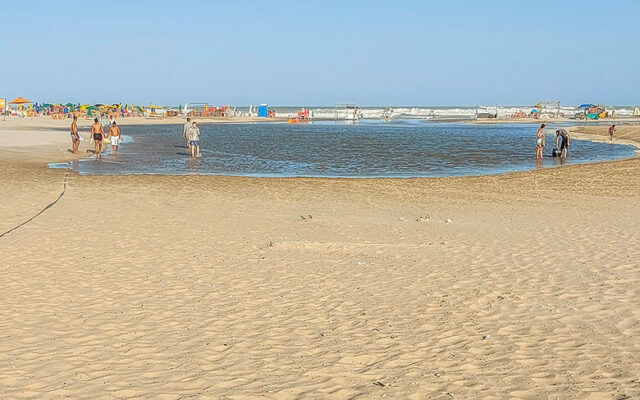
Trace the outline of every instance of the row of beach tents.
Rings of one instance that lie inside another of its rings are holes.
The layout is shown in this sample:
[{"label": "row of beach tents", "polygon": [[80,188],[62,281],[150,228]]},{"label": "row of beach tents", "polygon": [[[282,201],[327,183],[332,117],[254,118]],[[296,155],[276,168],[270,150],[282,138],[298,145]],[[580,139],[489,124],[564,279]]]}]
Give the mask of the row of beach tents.
[{"label": "row of beach tents", "polygon": [[15,106],[15,113],[30,113],[40,115],[65,114],[73,113],[76,114],[81,114],[89,116],[99,115],[103,113],[118,113],[122,115],[129,114],[137,114],[141,115],[153,113],[164,108],[161,106],[145,106],[130,104],[84,104],[62,103],[40,103],[34,102],[23,97],[19,97],[7,103],[10,106]]}]

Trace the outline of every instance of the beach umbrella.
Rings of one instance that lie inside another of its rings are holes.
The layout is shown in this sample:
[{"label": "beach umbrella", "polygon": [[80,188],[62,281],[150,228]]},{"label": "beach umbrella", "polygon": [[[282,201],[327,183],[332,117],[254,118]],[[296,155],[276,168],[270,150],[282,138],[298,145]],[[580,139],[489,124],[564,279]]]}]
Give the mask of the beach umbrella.
[{"label": "beach umbrella", "polygon": [[586,104],[582,104],[578,107],[581,108],[589,108],[596,107],[596,105],[592,104],[584,103]]},{"label": "beach umbrella", "polygon": [[33,102],[22,97],[18,97],[9,103],[10,104],[26,104],[31,103]]}]

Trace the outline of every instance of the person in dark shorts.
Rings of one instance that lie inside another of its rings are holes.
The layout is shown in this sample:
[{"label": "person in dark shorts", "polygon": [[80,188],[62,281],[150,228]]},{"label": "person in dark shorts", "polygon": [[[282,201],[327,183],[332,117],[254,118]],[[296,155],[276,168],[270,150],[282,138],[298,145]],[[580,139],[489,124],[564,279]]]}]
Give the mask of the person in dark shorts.
[{"label": "person in dark shorts", "polygon": [[79,145],[80,143],[80,138],[78,132],[77,120],[77,116],[74,116],[71,126],[72,149],[73,154],[77,154]]},{"label": "person in dark shorts", "polygon": [[188,131],[189,140],[191,152],[191,157],[201,157],[200,152],[200,148],[199,144],[200,138],[200,130],[195,121],[194,121]]},{"label": "person in dark shorts", "polygon": [[96,117],[91,129],[92,138],[94,142],[94,147],[95,153],[97,158],[101,158],[104,134],[104,129],[102,125]]},{"label": "person in dark shorts", "polygon": [[570,143],[570,137],[568,132],[564,129],[557,129],[556,132],[556,148],[558,148],[560,152],[560,158],[566,158],[568,154],[568,150]]}]

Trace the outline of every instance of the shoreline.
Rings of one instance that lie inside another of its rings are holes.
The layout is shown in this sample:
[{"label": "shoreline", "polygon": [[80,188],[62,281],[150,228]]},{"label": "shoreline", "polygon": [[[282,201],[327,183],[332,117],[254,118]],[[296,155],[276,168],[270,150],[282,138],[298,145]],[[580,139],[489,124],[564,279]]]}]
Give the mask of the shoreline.
[{"label": "shoreline", "polygon": [[[54,206],[48,207],[61,193],[66,172],[45,168],[50,159],[70,160],[68,133],[56,129],[48,138],[41,131],[11,134],[28,145],[49,138],[53,143],[0,151],[0,236],[0,256],[3,261],[1,308],[8,311],[0,326],[6,337],[0,344],[0,393],[7,398],[231,398],[407,398],[541,398],[596,399],[640,396],[635,368],[640,362],[640,313],[636,304],[640,294],[639,243],[640,158],[476,177],[388,179],[272,178],[149,175],[67,176],[65,193]],[[638,142],[638,127],[620,128],[619,136]],[[606,137],[606,127],[595,127],[584,133]]]}]

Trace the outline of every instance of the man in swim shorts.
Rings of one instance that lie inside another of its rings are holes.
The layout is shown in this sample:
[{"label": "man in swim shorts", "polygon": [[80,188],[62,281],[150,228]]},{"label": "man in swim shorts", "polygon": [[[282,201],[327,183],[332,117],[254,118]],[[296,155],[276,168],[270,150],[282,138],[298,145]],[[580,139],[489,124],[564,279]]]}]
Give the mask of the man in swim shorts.
[{"label": "man in swim shorts", "polygon": [[189,143],[191,151],[191,157],[201,157],[200,152],[199,139],[200,141],[200,131],[198,126],[196,122],[194,121],[191,126],[188,130]]},{"label": "man in swim shorts", "polygon": [[93,123],[91,129],[92,140],[94,141],[94,147],[95,153],[97,158],[101,158],[102,149],[104,133],[103,125],[99,122],[98,118],[95,118]]},{"label": "man in swim shorts", "polygon": [[109,131],[111,145],[112,155],[116,155],[118,153],[118,149],[121,138],[121,132],[115,121],[113,121]]},{"label": "man in swim shorts", "polygon": [[72,149],[73,154],[77,154],[80,142],[80,138],[78,133],[77,120],[77,116],[74,116],[71,126]]}]

